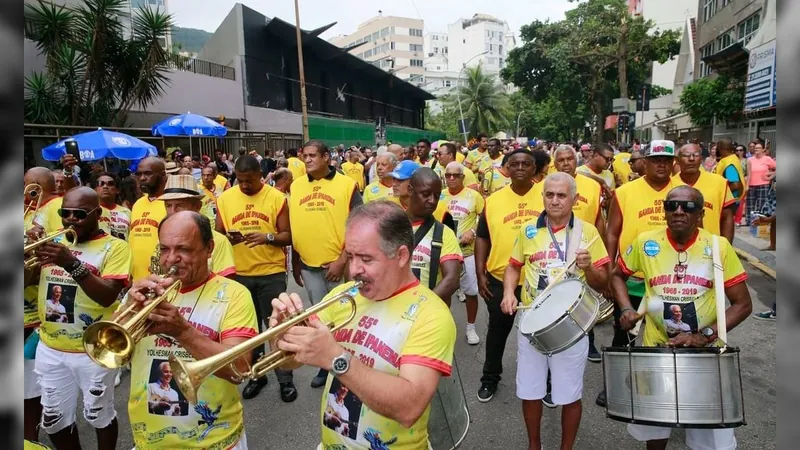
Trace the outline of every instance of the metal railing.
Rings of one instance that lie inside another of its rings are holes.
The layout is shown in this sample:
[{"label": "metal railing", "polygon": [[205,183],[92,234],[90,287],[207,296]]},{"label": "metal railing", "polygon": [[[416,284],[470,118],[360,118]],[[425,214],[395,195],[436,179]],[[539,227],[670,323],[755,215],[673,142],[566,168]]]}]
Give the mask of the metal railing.
[{"label": "metal railing", "polygon": [[235,69],[231,67],[222,65],[215,63],[173,53],[170,53],[168,57],[168,67],[172,69],[194,73],[231,80],[235,80]]}]

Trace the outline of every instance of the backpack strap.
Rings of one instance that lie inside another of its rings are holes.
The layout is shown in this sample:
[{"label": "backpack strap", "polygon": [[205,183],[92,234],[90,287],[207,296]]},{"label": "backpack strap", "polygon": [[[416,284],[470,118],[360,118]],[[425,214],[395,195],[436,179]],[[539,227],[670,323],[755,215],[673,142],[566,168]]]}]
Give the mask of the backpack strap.
[{"label": "backpack strap", "polygon": [[434,226],[432,240],[432,245],[430,257],[429,276],[429,289],[433,290],[437,283],[441,253],[443,244],[443,237],[444,225],[436,220],[433,226]]}]

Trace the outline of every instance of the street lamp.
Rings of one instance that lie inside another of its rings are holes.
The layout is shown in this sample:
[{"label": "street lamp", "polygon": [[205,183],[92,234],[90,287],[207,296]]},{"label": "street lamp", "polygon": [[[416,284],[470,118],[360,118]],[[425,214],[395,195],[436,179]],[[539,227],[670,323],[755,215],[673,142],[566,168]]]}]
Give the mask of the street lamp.
[{"label": "street lamp", "polygon": [[[457,98],[458,102],[460,118],[460,122],[463,130],[464,140],[464,144],[466,145],[468,141],[468,135],[464,121],[463,112],[461,102],[461,94],[462,86],[459,86]],[[460,84],[461,76],[463,71],[472,60],[489,52],[490,51],[485,51],[472,57],[463,64],[457,79]]]}]

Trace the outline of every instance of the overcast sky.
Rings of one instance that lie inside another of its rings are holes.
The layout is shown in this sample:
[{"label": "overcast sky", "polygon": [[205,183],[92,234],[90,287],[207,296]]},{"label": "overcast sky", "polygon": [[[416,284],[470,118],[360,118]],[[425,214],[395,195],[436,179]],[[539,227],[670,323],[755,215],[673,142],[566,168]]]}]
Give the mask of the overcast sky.
[{"label": "overcast sky", "polygon": [[[518,35],[520,27],[536,19],[562,20],[565,11],[575,6],[565,0],[381,0],[299,0],[301,24],[302,29],[313,29],[335,21],[339,23],[320,36],[326,39],[341,34],[349,34],[356,30],[359,24],[377,15],[380,9],[384,15],[390,15],[424,19],[426,31],[447,31],[447,25],[460,18],[468,18],[477,13],[489,14],[508,22],[514,33]],[[177,26],[202,29],[213,33],[237,1],[232,0],[168,0],[169,13],[173,13]],[[295,23],[294,0],[243,0],[243,4],[269,17],[277,17],[291,23]]]}]

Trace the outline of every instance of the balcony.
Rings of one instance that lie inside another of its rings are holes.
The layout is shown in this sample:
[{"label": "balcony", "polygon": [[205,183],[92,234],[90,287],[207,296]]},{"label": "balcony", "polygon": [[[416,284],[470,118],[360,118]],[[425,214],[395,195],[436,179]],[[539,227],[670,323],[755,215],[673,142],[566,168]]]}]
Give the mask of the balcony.
[{"label": "balcony", "polygon": [[235,80],[235,69],[231,67],[222,65],[215,63],[173,53],[168,56],[168,68],[176,70],[190,72],[202,75],[230,80]]}]

